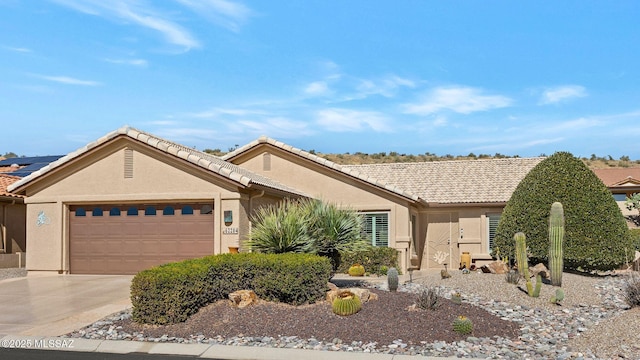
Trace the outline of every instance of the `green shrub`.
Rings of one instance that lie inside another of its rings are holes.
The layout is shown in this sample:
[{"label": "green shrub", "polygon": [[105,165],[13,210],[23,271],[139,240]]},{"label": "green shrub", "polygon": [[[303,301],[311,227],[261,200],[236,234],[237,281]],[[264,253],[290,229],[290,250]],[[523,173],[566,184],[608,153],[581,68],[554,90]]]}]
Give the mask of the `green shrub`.
[{"label": "green shrub", "polygon": [[362,215],[353,209],[343,208],[333,204],[314,199],[299,199],[295,200],[286,200],[274,206],[265,207],[258,210],[254,220],[255,224],[248,244],[253,250],[265,253],[274,253],[297,252],[311,253],[327,257],[331,259],[334,269],[337,269],[340,259],[340,252],[365,249],[368,245],[362,236],[364,220]]},{"label": "green shrub", "polygon": [[526,233],[528,249],[532,262],[547,262],[549,247],[548,233],[548,220],[549,210],[553,202],[561,202],[564,206],[565,218],[564,268],[584,271],[601,270],[612,270],[626,262],[625,255],[632,247],[631,239],[623,216],[609,190],[583,162],[566,152],[558,152],[538,164],[520,183],[505,207],[499,223],[494,241],[495,247],[500,249],[502,254],[514,254],[514,246],[513,237],[515,233],[522,232]]},{"label": "green shrub", "polygon": [[135,322],[154,324],[169,324],[183,322],[202,307],[212,302],[227,298],[230,293],[238,290],[251,289],[262,299],[297,305],[314,302],[324,298],[328,281],[331,275],[331,264],[327,258],[309,254],[269,254],[248,253],[216,255],[158,266],[138,273],[133,279],[131,287],[132,317]]},{"label": "green shrub", "polygon": [[362,264],[368,273],[376,275],[385,275],[387,270],[392,267],[398,268],[398,251],[395,249],[387,247],[375,247],[371,246],[364,250],[343,252],[340,253],[340,262],[336,272],[341,273],[348,273],[349,267],[354,264]]},{"label": "green shrub", "polygon": [[636,250],[640,251],[640,228],[629,229],[632,239],[634,240],[632,240]]}]

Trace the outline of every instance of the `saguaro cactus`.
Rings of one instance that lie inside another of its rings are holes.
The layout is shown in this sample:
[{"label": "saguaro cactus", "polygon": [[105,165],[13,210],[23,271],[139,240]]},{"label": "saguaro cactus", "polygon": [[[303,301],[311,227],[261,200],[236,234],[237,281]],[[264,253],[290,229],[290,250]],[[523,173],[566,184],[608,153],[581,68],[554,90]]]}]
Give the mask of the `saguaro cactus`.
[{"label": "saguaro cactus", "polygon": [[524,278],[527,281],[529,281],[528,260],[527,252],[526,247],[526,238],[525,233],[519,232],[514,235],[514,239],[516,244],[515,248],[516,252],[516,259],[518,271]]},{"label": "saguaro cactus", "polygon": [[549,252],[549,267],[551,278],[551,284],[554,286],[561,286],[562,282],[563,264],[563,242],[565,230],[564,229],[564,216],[563,207],[560,202],[554,202],[551,207],[549,222],[549,241],[550,245]]}]

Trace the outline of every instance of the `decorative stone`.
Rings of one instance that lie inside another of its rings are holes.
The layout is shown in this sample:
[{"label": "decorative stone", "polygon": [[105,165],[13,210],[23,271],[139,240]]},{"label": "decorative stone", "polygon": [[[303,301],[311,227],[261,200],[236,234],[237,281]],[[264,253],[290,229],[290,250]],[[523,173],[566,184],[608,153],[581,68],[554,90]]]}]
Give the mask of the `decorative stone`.
[{"label": "decorative stone", "polygon": [[378,300],[378,295],[369,291],[368,289],[360,288],[347,288],[343,289],[332,290],[328,291],[326,299],[329,303],[333,303],[338,294],[344,291],[349,291],[353,293],[358,296],[361,302],[364,303],[369,301]]},{"label": "decorative stone", "polygon": [[258,298],[254,291],[250,290],[240,290],[229,294],[228,298],[229,297],[231,304],[239,308],[243,308],[248,306],[256,302]]},{"label": "decorative stone", "polygon": [[502,261],[500,260],[496,260],[496,261],[489,263],[487,266],[491,273],[496,274],[505,274],[509,271],[509,267]]},{"label": "decorative stone", "polygon": [[547,268],[543,263],[538,263],[538,264],[534,266],[529,268],[530,275],[531,277],[535,277],[539,274],[544,278],[548,279],[550,276],[549,270]]}]

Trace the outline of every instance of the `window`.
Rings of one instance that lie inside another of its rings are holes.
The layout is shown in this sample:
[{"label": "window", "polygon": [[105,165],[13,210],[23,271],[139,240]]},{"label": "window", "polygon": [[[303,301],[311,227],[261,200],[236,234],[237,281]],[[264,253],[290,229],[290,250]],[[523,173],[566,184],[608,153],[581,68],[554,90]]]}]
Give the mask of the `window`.
[{"label": "window", "polygon": [[364,213],[365,222],[364,227],[364,231],[368,239],[373,246],[387,247],[389,242],[388,221],[388,213]]},{"label": "window", "polygon": [[138,216],[138,208],[132,206],[127,209],[127,216]]},{"label": "window", "polygon": [[193,207],[189,206],[190,205],[186,205],[182,207],[181,212],[182,215],[193,215],[194,212]]},{"label": "window", "polygon": [[86,217],[86,212],[84,208],[80,207],[75,210],[75,216],[79,217],[80,216],[84,217],[85,215]]},{"label": "window", "polygon": [[145,209],[145,215],[148,216],[155,216],[156,214],[156,208],[153,206],[147,206]]},{"label": "window", "polygon": [[486,215],[487,223],[487,234],[488,252],[491,253],[494,244],[494,240],[501,214],[488,214]]},{"label": "window", "polygon": [[173,207],[171,206],[166,206],[163,210],[163,215],[174,215],[175,213],[175,211]]},{"label": "window", "polygon": [[201,208],[200,213],[204,215],[205,214],[211,214],[212,212],[212,207],[209,205],[203,205]]},{"label": "window", "polygon": [[99,216],[103,216],[103,209],[101,208],[94,208],[92,212],[92,216],[97,217]]},{"label": "window", "polygon": [[614,193],[613,196],[615,201],[626,201],[627,197],[628,196],[624,193]]},{"label": "window", "polygon": [[121,215],[121,211],[118,207],[114,207],[110,209],[109,214],[111,216],[119,216]]}]

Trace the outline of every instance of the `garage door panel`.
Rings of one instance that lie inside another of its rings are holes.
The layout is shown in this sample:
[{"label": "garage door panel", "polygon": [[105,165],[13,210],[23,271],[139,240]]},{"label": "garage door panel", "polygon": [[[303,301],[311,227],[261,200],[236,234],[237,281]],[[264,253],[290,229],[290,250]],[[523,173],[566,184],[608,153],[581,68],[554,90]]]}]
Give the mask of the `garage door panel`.
[{"label": "garage door panel", "polygon": [[[141,270],[169,262],[213,254],[214,223],[212,214],[200,215],[198,204],[187,204],[196,210],[191,214],[181,215],[181,205],[174,205],[174,215],[162,215],[164,205],[156,205],[157,215],[145,215],[145,210],[149,205],[137,205],[130,211],[131,205],[119,207],[120,215],[112,216],[109,211],[115,207],[111,205],[85,206],[87,210],[85,216],[75,216],[75,209],[71,207],[69,225],[69,244],[70,272],[80,274],[134,274]],[[104,208],[103,216],[91,216],[94,208]],[[136,207],[138,216],[127,215],[128,210],[135,214]]]}]

